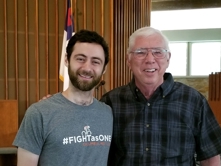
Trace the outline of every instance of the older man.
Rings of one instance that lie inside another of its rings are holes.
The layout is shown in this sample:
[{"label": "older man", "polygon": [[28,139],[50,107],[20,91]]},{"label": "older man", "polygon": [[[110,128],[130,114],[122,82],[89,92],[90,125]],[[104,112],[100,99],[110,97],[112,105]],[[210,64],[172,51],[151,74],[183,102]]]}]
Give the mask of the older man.
[{"label": "older man", "polygon": [[165,72],[169,65],[171,54],[167,39],[160,31],[150,27],[144,27],[134,32],[130,37],[127,59],[127,63],[133,74],[133,78],[129,84],[115,89],[104,95],[101,100],[112,107],[114,119],[114,128],[109,160],[109,166],[191,166],[195,165],[195,159],[194,154],[197,153],[197,158],[203,166],[220,166],[221,140],[221,130],[206,100],[198,91],[179,82],[174,82],[172,75]]}]

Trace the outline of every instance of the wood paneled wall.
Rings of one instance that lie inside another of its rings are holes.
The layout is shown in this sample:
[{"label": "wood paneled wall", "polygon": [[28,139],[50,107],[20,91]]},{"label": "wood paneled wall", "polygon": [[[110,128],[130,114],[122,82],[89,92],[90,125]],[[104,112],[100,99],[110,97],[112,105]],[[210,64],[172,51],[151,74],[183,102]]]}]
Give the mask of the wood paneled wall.
[{"label": "wood paneled wall", "polygon": [[[37,101],[47,94],[52,94],[62,90],[62,83],[59,79],[59,69],[61,49],[63,37],[64,23],[66,8],[66,0],[1,0],[0,3],[0,100],[18,100],[19,116],[19,123],[20,123],[27,108],[33,103]],[[96,31],[104,37],[109,45],[110,49],[110,60],[107,71],[103,77],[106,83],[95,92],[95,97],[100,98],[102,94],[118,86],[125,84],[130,80],[131,76],[126,65],[126,52],[129,35],[138,28],[150,24],[150,11],[151,5],[150,0],[72,0],[72,7],[75,24],[75,30],[83,29],[87,29]]]},{"label": "wood paneled wall", "polygon": [[114,13],[113,11],[114,19],[114,31],[113,35],[114,39],[114,47],[113,53],[114,55],[112,60],[114,68],[113,73],[112,82],[113,80],[113,87],[116,87],[127,84],[131,79],[132,76],[127,66],[126,65],[126,54],[128,45],[128,41],[129,37],[135,30],[144,26],[146,26],[150,25],[150,19],[151,1],[149,0],[115,0],[114,3]]},{"label": "wood paneled wall", "polygon": [[20,122],[28,106],[34,102],[35,102],[47,94],[55,93],[61,90],[62,84],[58,77],[59,65],[60,57],[64,26],[65,11],[66,5],[64,0],[56,0],[52,1],[46,0],[1,0],[0,3],[0,99],[9,100],[18,100],[19,108],[19,122]]},{"label": "wood paneled wall", "polygon": [[81,29],[85,29],[92,30],[97,32],[104,37],[108,44],[110,49],[110,61],[106,72],[103,76],[103,80],[105,81],[105,85],[102,86],[95,90],[95,97],[99,99],[100,99],[101,95],[113,88],[112,78],[114,69],[113,66],[113,49],[114,45],[113,36],[114,31],[113,28],[114,25],[113,20],[113,1],[111,0],[74,0],[72,4],[73,14],[74,15],[75,27],[76,31],[80,30]]},{"label": "wood paneled wall", "polygon": [[212,107],[213,112],[215,115],[217,120],[221,127],[221,72],[217,72],[209,74],[209,94],[208,101],[210,105],[211,109]]},{"label": "wood paneled wall", "polygon": [[75,0],[75,5],[73,6],[76,23],[76,30],[84,28],[97,31],[105,38],[109,45],[110,49],[110,60],[107,71],[103,77],[105,81],[105,85],[100,88],[98,93],[97,98],[99,98],[106,92],[116,87],[127,84],[131,78],[131,74],[126,65],[126,54],[128,43],[128,39],[131,34],[137,29],[144,26],[150,25],[150,20],[151,0],[84,0],[80,1]]}]

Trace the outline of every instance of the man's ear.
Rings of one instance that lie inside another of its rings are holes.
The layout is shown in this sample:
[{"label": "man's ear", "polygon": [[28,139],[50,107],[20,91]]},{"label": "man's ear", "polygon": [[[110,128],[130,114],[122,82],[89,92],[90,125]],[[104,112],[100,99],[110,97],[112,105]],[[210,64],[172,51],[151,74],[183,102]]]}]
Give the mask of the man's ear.
[{"label": "man's ear", "polygon": [[64,59],[65,63],[65,66],[68,67],[69,63],[67,57],[67,52],[65,55],[65,61]]},{"label": "man's ear", "polygon": [[171,53],[169,51],[167,59],[168,63],[169,62],[171,57]]},{"label": "man's ear", "polygon": [[130,70],[131,68],[131,66],[130,59],[131,61],[130,57],[131,59],[130,54],[127,54],[126,57],[126,61],[127,65],[129,68]]},{"label": "man's ear", "polygon": [[165,68],[168,68],[170,63],[171,53],[169,51],[167,58],[167,67]]}]

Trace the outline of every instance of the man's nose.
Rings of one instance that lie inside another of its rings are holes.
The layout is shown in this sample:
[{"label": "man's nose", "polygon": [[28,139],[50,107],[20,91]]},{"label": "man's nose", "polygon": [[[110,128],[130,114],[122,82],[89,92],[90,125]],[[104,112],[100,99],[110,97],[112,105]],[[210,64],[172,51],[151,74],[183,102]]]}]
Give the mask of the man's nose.
[{"label": "man's nose", "polygon": [[92,66],[90,61],[89,60],[85,61],[85,62],[82,67],[84,67],[82,68],[88,71],[91,70]]},{"label": "man's nose", "polygon": [[148,49],[147,52],[145,59],[146,60],[152,60],[156,58],[154,56],[151,49]]}]

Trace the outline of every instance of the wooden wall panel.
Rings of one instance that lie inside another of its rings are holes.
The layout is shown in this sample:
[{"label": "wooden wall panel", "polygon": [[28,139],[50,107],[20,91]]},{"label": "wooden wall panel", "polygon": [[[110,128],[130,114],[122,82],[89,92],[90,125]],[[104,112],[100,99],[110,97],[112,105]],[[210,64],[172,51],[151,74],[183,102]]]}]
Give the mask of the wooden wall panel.
[{"label": "wooden wall panel", "polygon": [[11,100],[18,100],[19,114],[19,121],[20,123],[26,110],[29,106],[47,94],[56,93],[62,89],[62,83],[58,78],[61,47],[63,37],[64,23],[66,7],[66,1],[60,0],[51,1],[47,0],[35,0],[31,1],[25,0],[2,0],[0,3],[0,60],[0,99]]},{"label": "wooden wall panel", "polygon": [[109,45],[110,49],[110,62],[108,66],[107,72],[104,74],[103,79],[105,81],[105,85],[98,89],[100,91],[94,95],[99,98],[106,92],[114,88],[125,84],[129,82],[131,78],[131,74],[126,65],[126,52],[128,43],[128,39],[132,32],[141,27],[145,26],[150,25],[150,18],[151,0],[81,0],[75,0],[73,10],[75,21],[75,30],[84,29],[88,29],[96,31],[104,37]]},{"label": "wooden wall panel", "polygon": [[219,124],[221,125],[221,72],[214,72],[216,73],[211,73],[209,76],[209,92],[208,101],[210,105],[211,109],[212,107],[213,112],[215,115]]},{"label": "wooden wall panel", "polygon": [[114,8],[113,12],[114,18],[114,27],[113,38],[114,36],[113,42],[114,40],[113,53],[114,55],[112,60],[114,68],[113,72],[113,88],[123,85],[127,84],[131,79],[132,76],[126,65],[126,54],[128,45],[128,41],[129,37],[135,30],[144,26],[149,26],[150,24],[150,19],[151,1],[149,0],[115,0],[114,3]]},{"label": "wooden wall panel", "polygon": [[74,16],[75,26],[75,30],[77,31],[81,29],[85,29],[92,30],[97,32],[104,37],[108,44],[110,48],[110,62],[109,62],[107,70],[103,77],[104,82],[105,80],[105,85],[104,85],[99,88],[95,90],[95,97],[99,99],[102,95],[103,94],[113,88],[112,75],[113,77],[113,60],[112,62],[113,56],[113,33],[113,1],[111,0],[74,0],[74,3],[72,3],[73,8],[72,6]]},{"label": "wooden wall panel", "polygon": [[[52,1],[46,0],[2,0],[0,3],[0,89],[0,99],[9,100],[18,100],[19,118],[20,123],[27,108],[33,103],[37,101],[47,94],[52,94],[62,90],[62,83],[58,77],[61,51],[63,37],[64,23],[66,8],[66,0],[56,0]],[[149,24],[150,20],[150,0],[72,0],[72,8],[75,25],[75,31],[82,29],[87,29],[96,31],[104,37],[110,48],[110,62],[103,78],[105,85],[96,90],[95,97],[99,99],[106,92],[116,87],[127,83],[130,79],[131,75],[126,66],[126,52],[129,35],[136,29]]]}]

